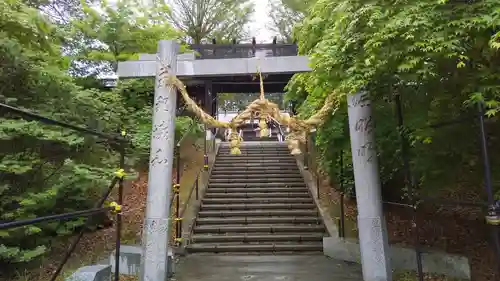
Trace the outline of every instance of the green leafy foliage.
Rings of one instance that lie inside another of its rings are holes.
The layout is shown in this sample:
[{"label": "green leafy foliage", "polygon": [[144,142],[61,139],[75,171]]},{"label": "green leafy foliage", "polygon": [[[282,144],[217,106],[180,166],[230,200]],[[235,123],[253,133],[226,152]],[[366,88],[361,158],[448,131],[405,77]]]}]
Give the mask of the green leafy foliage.
[{"label": "green leafy foliage", "polygon": [[[121,0],[112,6],[106,1],[100,1],[97,6],[83,5],[83,15],[72,22],[73,29],[72,34],[76,36],[77,40],[81,37],[92,44],[77,47],[75,59],[85,71],[76,71],[77,75],[84,73],[92,77],[78,80],[91,88],[98,88],[99,83],[91,83],[92,79],[97,80],[98,75],[106,75],[108,70],[116,70],[117,62],[136,58],[139,53],[155,53],[159,40],[179,38],[181,33],[174,29],[167,20],[170,10],[165,4],[156,3],[146,6],[137,1],[131,0]],[[111,104],[117,105],[107,109],[101,108],[101,113],[109,111],[112,116],[118,116],[120,120],[114,120],[117,124],[122,124],[127,130],[134,148],[129,152],[129,156],[139,162],[139,166],[147,166],[149,156],[153,99],[154,95],[154,79],[129,79],[119,81],[118,86],[109,92],[99,93]],[[182,123],[176,121],[176,137],[179,138],[187,129]],[[97,65],[103,66],[94,68],[94,73],[88,73],[89,65]],[[181,45],[181,51],[185,50],[187,46]],[[111,69],[105,67],[111,65]]]},{"label": "green leafy foliage", "polygon": [[[484,103],[487,108],[486,115],[492,117],[497,113],[500,90],[499,73],[498,28],[500,24],[500,10],[497,1],[436,1],[432,0],[414,1],[369,1],[319,0],[311,6],[304,20],[295,26],[294,34],[298,41],[300,53],[310,55],[313,72],[296,75],[288,85],[288,99],[298,102],[299,114],[309,117],[333,89],[348,94],[364,89],[370,92],[374,107],[378,153],[385,196],[405,196],[402,186],[401,142],[399,137],[394,100],[395,93],[401,96],[403,106],[404,126],[403,131],[411,144],[411,167],[424,192],[439,193],[460,193],[459,189],[451,190],[442,187],[455,188],[461,184],[480,192],[482,177],[477,124],[473,121],[450,126],[436,128],[429,125],[469,116],[477,112],[477,103]],[[338,151],[343,150],[348,157],[350,150],[349,137],[345,109],[341,109],[335,116],[330,118],[317,133],[317,147],[323,154],[321,160],[323,166],[333,176],[338,169]],[[490,136],[498,136],[496,119],[492,118],[486,125]],[[491,148],[496,148],[496,138],[490,138]],[[493,159],[494,167],[500,163]]]},{"label": "green leafy foliage", "polygon": [[[0,202],[0,221],[20,220],[91,208],[98,197],[107,186],[112,178],[118,162],[117,154],[113,152],[109,144],[94,137],[52,125],[46,125],[34,120],[28,120],[15,113],[2,111],[0,117],[0,192],[2,196]],[[36,10],[18,1],[3,1],[0,5],[0,61],[0,101],[9,105],[25,109],[57,120],[108,132],[116,131],[121,122],[120,114],[125,109],[109,109],[123,106],[113,104],[114,99],[95,90],[85,90],[76,85],[65,72],[66,65],[61,57],[61,47],[54,34],[52,25]],[[53,237],[59,234],[69,234],[83,225],[86,219],[79,219],[59,222],[43,223],[1,231],[0,236],[0,262],[15,263],[27,262],[45,253]]]},{"label": "green leafy foliage", "polygon": [[83,36],[92,44],[80,47],[80,51],[75,57],[84,61],[104,62],[108,62],[112,70],[116,70],[117,62],[131,59],[136,57],[139,52],[150,53],[156,53],[158,39],[159,40],[179,37],[180,33],[175,30],[166,20],[169,10],[167,6],[163,4],[155,4],[151,6],[144,6],[140,2],[132,0],[122,0],[114,2],[112,7],[107,1],[103,0],[92,6],[88,5],[83,5],[83,11],[84,15],[79,19],[75,19],[72,24],[73,28],[72,35],[76,36],[75,40],[80,40],[79,36]]},{"label": "green leafy foliage", "polygon": [[270,4],[269,15],[272,23],[271,28],[276,34],[279,40],[289,43],[293,43],[293,29],[294,25],[302,21],[309,7],[311,7],[315,0],[270,0],[269,3]]}]

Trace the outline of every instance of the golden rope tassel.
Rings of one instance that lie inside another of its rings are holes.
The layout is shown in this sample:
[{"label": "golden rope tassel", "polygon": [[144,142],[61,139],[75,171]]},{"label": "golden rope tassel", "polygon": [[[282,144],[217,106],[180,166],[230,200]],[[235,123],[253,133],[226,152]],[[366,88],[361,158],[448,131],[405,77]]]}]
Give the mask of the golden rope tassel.
[{"label": "golden rope tassel", "polygon": [[280,114],[277,116],[282,123],[288,125],[292,131],[287,138],[288,147],[291,151],[291,155],[297,155],[302,153],[300,149],[300,145],[306,143],[306,138],[308,134],[312,127],[316,127],[324,123],[324,122],[334,107],[333,113],[335,113],[339,106],[340,95],[333,93],[326,98],[324,104],[320,110],[315,114],[306,120],[301,120],[294,117],[289,117],[285,115]]},{"label": "golden rope tassel", "polygon": [[296,131],[292,131],[286,138],[287,144],[288,147],[291,152],[292,155],[298,155],[302,153],[300,149],[300,143],[297,134],[300,133]]},{"label": "golden rope tassel", "polygon": [[259,121],[260,135],[261,138],[266,137],[269,135],[269,130],[267,126],[266,119],[265,117],[261,117]]},{"label": "golden rope tassel", "polygon": [[231,130],[232,130],[230,136],[230,153],[233,155],[237,155],[241,154],[240,145],[242,139],[239,135],[237,131],[237,127],[232,127]]},{"label": "golden rope tassel", "polygon": [[260,89],[260,107],[261,117],[259,121],[260,135],[261,138],[267,137],[269,134],[269,129],[267,125],[266,118],[267,120],[268,115],[263,112],[266,108],[267,107],[269,107],[269,103],[265,98],[263,79],[262,74],[259,66],[257,69],[259,77]]},{"label": "golden rope tassel", "polygon": [[224,128],[228,128],[230,124],[229,123],[220,121],[215,119],[215,118],[208,114],[199,107],[194,100],[191,99],[189,95],[183,82],[176,77],[172,75],[168,77],[168,84],[172,85],[178,89],[189,110],[199,117],[202,123],[206,124],[212,127]]},{"label": "golden rope tassel", "polygon": [[289,148],[291,151],[291,155],[300,155],[302,153],[300,149],[299,142],[299,141],[295,139],[291,139],[293,140],[290,140]]},{"label": "golden rope tassel", "polygon": [[260,69],[259,65],[257,68],[258,76],[259,74],[260,88],[260,99],[263,100],[265,99],[264,92],[264,87],[262,75]]},{"label": "golden rope tassel", "polygon": [[343,95],[339,95],[334,92],[334,93],[330,94],[325,100],[324,104],[320,110],[316,113],[306,120],[305,119],[304,123],[310,126],[317,126],[322,124],[325,120],[328,115],[333,114],[334,114],[339,107],[340,105],[340,100],[342,96]]}]

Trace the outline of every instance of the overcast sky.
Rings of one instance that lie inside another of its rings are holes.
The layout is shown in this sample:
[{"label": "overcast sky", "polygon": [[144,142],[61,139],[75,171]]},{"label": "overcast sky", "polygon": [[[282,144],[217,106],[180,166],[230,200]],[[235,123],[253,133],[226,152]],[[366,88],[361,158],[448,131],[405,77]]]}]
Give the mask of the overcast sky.
[{"label": "overcast sky", "polygon": [[253,16],[253,19],[250,25],[250,29],[252,36],[255,36],[257,43],[262,42],[269,43],[272,41],[273,33],[269,30],[268,25],[269,27],[271,21],[269,17],[269,0],[252,0],[255,4],[255,12]]}]

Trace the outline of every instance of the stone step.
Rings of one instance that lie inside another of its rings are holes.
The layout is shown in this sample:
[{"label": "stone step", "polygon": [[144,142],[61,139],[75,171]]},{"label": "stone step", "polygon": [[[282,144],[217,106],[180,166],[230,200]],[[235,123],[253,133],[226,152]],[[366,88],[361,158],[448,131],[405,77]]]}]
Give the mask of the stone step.
[{"label": "stone step", "polygon": [[[260,129],[259,125],[256,122],[253,127],[252,124],[248,124],[248,126],[243,126],[238,128],[243,132],[254,132],[254,134],[256,129]],[[273,131],[275,130],[274,126],[273,128],[272,126]],[[276,130],[277,132],[277,127]]]},{"label": "stone step", "polygon": [[[257,128],[250,128],[246,129],[241,129],[243,137],[247,136],[251,137],[255,137],[260,139],[260,130],[257,130]],[[279,133],[279,131],[277,130],[272,130],[271,132],[271,136],[277,136]],[[266,136],[267,136],[270,134],[268,133]]]},{"label": "stone step", "polygon": [[215,163],[213,169],[227,169],[236,170],[241,169],[246,171],[250,170],[251,171],[258,170],[256,171],[279,170],[291,170],[298,171],[297,163],[295,162],[282,163],[262,162],[234,162],[229,161],[225,162]]},{"label": "stone step", "polygon": [[218,156],[233,157],[265,157],[292,157],[294,156],[290,154],[290,150],[280,150],[276,151],[266,150],[259,150],[249,151],[241,150],[241,148],[240,147],[241,154],[231,154],[229,148],[228,150],[220,149],[219,148],[219,152]]},{"label": "stone step", "polygon": [[245,166],[254,165],[283,165],[287,166],[292,165],[297,165],[295,159],[288,159],[278,160],[274,159],[268,160],[264,159],[246,160],[240,160],[226,159],[220,160],[222,159],[217,159],[215,163],[215,165],[247,165]]},{"label": "stone step", "polygon": [[[254,124],[256,125],[252,127],[253,126],[244,127],[240,127],[240,129],[242,132],[243,133],[251,133],[255,135],[256,132],[260,132],[260,126],[259,128],[258,124]],[[267,127],[273,131],[271,132],[278,132],[278,128],[271,128]]]},{"label": "stone step", "polygon": [[277,135],[275,135],[271,137],[264,137],[248,136],[244,136],[243,134],[243,141],[246,142],[252,142],[269,141],[275,141],[277,142],[278,140],[276,136]]},{"label": "stone step", "polygon": [[247,243],[256,242],[299,242],[322,241],[325,234],[321,233],[295,233],[293,234],[249,234],[221,235],[217,235],[209,234],[211,235],[201,234],[194,235],[190,240],[194,243],[210,243],[233,242]]},{"label": "stone step", "polygon": [[315,203],[265,203],[261,204],[257,203],[251,203],[249,204],[201,204],[201,210],[255,210],[278,209],[315,209]]},{"label": "stone step", "polygon": [[218,169],[234,171],[240,171],[238,170],[245,171],[261,172],[276,171],[295,171],[293,172],[299,171],[299,168],[298,168],[296,163],[293,163],[293,165],[282,165],[284,164],[274,165],[259,164],[257,165],[240,165],[228,163],[223,164],[225,165],[220,165],[215,164],[213,169]]},{"label": "stone step", "polygon": [[252,146],[263,147],[270,147],[279,146],[279,143],[278,145],[272,142],[262,142],[260,143]]},{"label": "stone step", "polygon": [[220,233],[218,234],[227,233],[273,233],[296,232],[294,233],[303,232],[315,232],[324,233],[325,229],[323,225],[296,225],[290,224],[292,225],[205,225],[195,226],[193,230],[194,234],[203,233]]},{"label": "stone step", "polygon": [[295,161],[295,158],[289,154],[285,155],[277,155],[273,153],[274,154],[265,154],[267,155],[260,154],[241,156],[243,155],[221,155],[217,157],[217,161],[224,160],[236,160],[240,161],[261,160],[291,160]]},{"label": "stone step", "polygon": [[[278,153],[290,153],[290,151],[288,148],[286,143],[283,143],[283,145],[263,146],[252,145],[250,144],[246,146],[244,145],[240,145],[240,151],[243,153],[256,153],[263,152],[271,154]],[[227,144],[229,145],[220,147],[219,151],[226,152],[230,152],[230,147],[229,143]],[[276,144],[280,144],[282,143],[278,143]]]},{"label": "stone step", "polygon": [[273,167],[274,168],[264,169],[244,169],[236,167],[234,169],[218,168],[220,169],[214,168],[212,171],[212,175],[218,175],[222,174],[225,175],[229,174],[234,175],[241,175],[241,174],[249,176],[250,175],[259,175],[261,176],[269,174],[281,174],[282,176],[295,175],[301,175],[300,170],[297,169],[299,168],[289,169],[281,169]]},{"label": "stone step", "polygon": [[253,157],[237,158],[230,155],[229,155],[225,157],[218,157],[216,161],[214,162],[219,163],[225,163],[229,162],[234,163],[297,163],[297,161],[292,157],[285,156],[270,158],[263,157],[256,155]]},{"label": "stone step", "polygon": [[283,216],[277,216],[273,217],[244,217],[222,218],[213,218],[209,217],[205,218],[196,218],[196,225],[212,225],[235,224],[261,224],[265,223],[274,224],[284,223],[295,224],[320,224],[321,222],[320,218],[313,216],[308,217],[306,216],[291,216],[287,217]]},{"label": "stone step", "polygon": [[260,203],[313,203],[313,199],[309,197],[295,198],[289,198],[285,197],[281,198],[279,196],[275,198],[205,198],[201,201],[204,205],[213,204],[237,204]]},{"label": "stone step", "polygon": [[239,158],[246,157],[252,157],[256,159],[264,158],[268,157],[272,157],[288,159],[291,157],[295,158],[294,156],[290,154],[290,151],[276,152],[257,151],[255,152],[250,153],[242,151],[242,153],[240,154],[230,154],[230,152],[219,151],[217,157],[231,158],[232,157],[241,157]]},{"label": "stone step", "polygon": [[234,168],[253,169],[257,168],[259,169],[271,167],[274,167],[282,169],[288,169],[293,168],[297,169],[297,162],[279,163],[251,162],[220,162],[222,163],[217,162],[214,164],[214,168]]},{"label": "stone step", "polygon": [[[271,154],[280,153],[290,153],[290,151],[285,143],[282,144],[284,145],[263,146],[255,146],[251,145],[247,146],[240,146],[240,150],[242,153],[251,153],[249,154],[257,153],[261,153],[263,152]],[[229,145],[220,147],[219,151],[221,152],[225,152],[229,153],[230,151],[230,146]]]},{"label": "stone step", "polygon": [[266,176],[268,175],[264,175],[260,178],[254,178],[246,179],[248,178],[239,179],[235,180],[234,178],[220,178],[210,179],[209,182],[211,184],[228,183],[233,183],[235,182],[248,184],[246,183],[273,183],[280,182],[285,184],[290,183],[304,183],[303,179],[301,178],[296,177],[292,178],[284,177],[279,178],[275,177],[273,178]]},{"label": "stone step", "polygon": [[282,177],[285,177],[289,175],[301,175],[299,168],[291,168],[287,169],[285,168],[281,170],[276,168],[254,167],[238,167],[216,167],[212,170],[212,174],[218,175],[223,174],[228,175],[226,174],[235,175],[259,175],[264,176],[270,174],[281,174]]},{"label": "stone step", "polygon": [[223,218],[232,217],[253,217],[258,216],[263,217],[268,216],[266,217],[273,216],[308,216],[306,217],[314,216],[318,216],[318,212],[315,210],[225,210],[223,211],[220,210],[216,211],[199,211],[199,218],[216,217],[225,217]]},{"label": "stone step", "polygon": [[200,252],[222,253],[227,252],[283,252],[287,251],[296,252],[323,252],[323,246],[322,242],[310,242],[308,243],[270,243],[248,244],[216,244],[212,243],[196,244],[191,244],[186,247],[186,250],[191,253]]},{"label": "stone step", "polygon": [[[255,136],[259,137],[260,135],[260,129],[257,125],[256,127],[252,127],[242,128],[241,129],[242,134],[251,135],[251,136]],[[274,134],[272,135],[279,133],[279,130],[277,129],[271,128],[271,134]]]},{"label": "stone step", "polygon": [[[260,127],[256,126],[257,127],[252,127],[242,128],[241,130],[243,134],[250,134],[255,136],[257,132],[258,133],[260,137]],[[278,128],[270,128],[272,134],[276,134],[280,132],[279,131]],[[269,130],[269,127],[268,128]]]},{"label": "stone step", "polygon": [[207,193],[224,193],[229,195],[226,197],[232,197],[232,193],[250,193],[254,192],[259,193],[279,193],[302,192],[307,191],[307,187],[238,187],[220,188],[210,187],[207,189]]},{"label": "stone step", "polygon": [[218,180],[223,180],[234,181],[238,179],[237,181],[248,179],[246,180],[259,180],[263,178],[270,179],[278,179],[282,180],[287,179],[303,180],[303,178],[301,174],[287,174],[285,178],[283,174],[284,173],[268,174],[270,173],[265,174],[265,178],[263,175],[259,174],[234,174],[230,173],[226,174],[212,174],[211,179]]},{"label": "stone step", "polygon": [[239,198],[281,198],[285,197],[290,198],[296,198],[301,197],[310,196],[309,192],[305,189],[298,192],[280,192],[276,193],[262,192],[245,192],[249,189],[243,189],[246,191],[240,192],[231,192],[233,193],[218,192],[210,193],[210,190],[207,191],[204,198],[234,198],[232,199]]},{"label": "stone step", "polygon": [[306,186],[304,182],[286,182],[282,183],[278,182],[279,183],[273,182],[262,183],[248,182],[235,182],[231,183],[217,183],[209,184],[209,188],[257,188],[282,187],[286,188],[291,187],[304,187]]}]

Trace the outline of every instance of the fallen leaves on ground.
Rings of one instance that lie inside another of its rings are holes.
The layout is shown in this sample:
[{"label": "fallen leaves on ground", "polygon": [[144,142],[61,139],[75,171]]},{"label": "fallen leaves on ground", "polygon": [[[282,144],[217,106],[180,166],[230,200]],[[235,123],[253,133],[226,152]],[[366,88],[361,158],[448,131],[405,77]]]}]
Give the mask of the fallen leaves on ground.
[{"label": "fallen leaves on ground", "polygon": [[[490,232],[479,212],[469,208],[445,208],[427,203],[420,209],[417,217],[419,240],[420,245],[426,248],[465,256],[470,260],[472,280],[479,281],[495,281],[495,272],[499,266],[496,260],[494,249],[490,243],[491,239]],[[415,230],[411,228],[413,215],[412,209],[393,206],[384,206],[384,212],[387,222],[388,236],[390,244],[398,244],[413,248],[415,244]],[[321,181],[320,188],[320,204],[329,211],[331,216],[339,216],[340,193],[330,186],[328,178],[324,177]],[[355,200],[344,200],[345,215],[350,225],[355,225],[357,213]],[[457,280],[451,278],[426,274],[425,281],[444,281]]]}]

